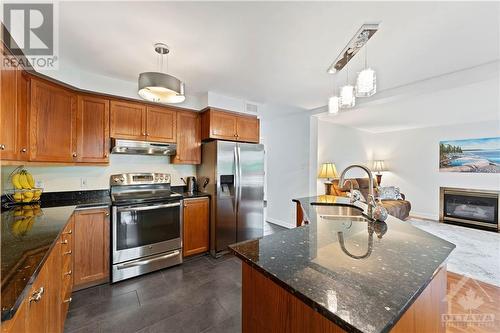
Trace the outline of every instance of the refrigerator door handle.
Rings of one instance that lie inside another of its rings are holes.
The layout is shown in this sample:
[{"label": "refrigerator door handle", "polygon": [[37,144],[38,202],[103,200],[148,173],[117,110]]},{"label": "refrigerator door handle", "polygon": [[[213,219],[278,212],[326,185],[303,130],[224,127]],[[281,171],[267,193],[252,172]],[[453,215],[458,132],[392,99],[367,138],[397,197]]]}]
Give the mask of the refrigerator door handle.
[{"label": "refrigerator door handle", "polygon": [[238,196],[237,198],[238,202],[237,207],[237,212],[239,212],[241,197],[242,186],[241,185],[242,173],[241,168],[242,170],[241,163],[241,149],[238,144],[236,148],[237,150],[237,156],[238,162],[237,162],[238,182],[238,186],[237,188],[238,192]]},{"label": "refrigerator door handle", "polygon": [[234,181],[234,197],[235,203],[234,205],[235,213],[237,213],[239,208],[239,197],[238,199],[239,191],[239,163],[238,148],[236,144],[233,151],[234,153],[234,164],[235,168],[234,173],[235,180]]}]

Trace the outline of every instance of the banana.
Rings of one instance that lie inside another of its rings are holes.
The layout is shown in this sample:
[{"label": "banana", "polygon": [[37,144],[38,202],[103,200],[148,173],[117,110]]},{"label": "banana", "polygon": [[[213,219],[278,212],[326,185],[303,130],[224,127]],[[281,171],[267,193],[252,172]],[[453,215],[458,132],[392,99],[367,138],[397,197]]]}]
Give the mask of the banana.
[{"label": "banana", "polygon": [[31,192],[24,192],[23,195],[23,202],[31,202],[33,198],[33,193]]},{"label": "banana", "polygon": [[40,200],[40,199],[42,192],[41,190],[35,190],[34,192],[33,201],[37,201]]},{"label": "banana", "polygon": [[24,219],[19,219],[15,221],[14,221],[11,226],[11,230],[14,235],[17,236],[21,233],[20,230],[22,226]]},{"label": "banana", "polygon": [[21,192],[15,192],[13,196],[15,202],[21,202],[23,200],[23,196]]},{"label": "banana", "polygon": [[35,182],[33,177],[28,171],[24,170],[28,184],[29,184],[30,188],[34,188],[35,186]]},{"label": "banana", "polygon": [[17,173],[13,175],[11,180],[13,185],[15,189],[21,189],[23,188],[20,182],[20,173]]},{"label": "banana", "polygon": [[26,171],[24,170],[20,172],[19,181],[23,189],[31,189],[31,188],[28,182],[26,175]]}]

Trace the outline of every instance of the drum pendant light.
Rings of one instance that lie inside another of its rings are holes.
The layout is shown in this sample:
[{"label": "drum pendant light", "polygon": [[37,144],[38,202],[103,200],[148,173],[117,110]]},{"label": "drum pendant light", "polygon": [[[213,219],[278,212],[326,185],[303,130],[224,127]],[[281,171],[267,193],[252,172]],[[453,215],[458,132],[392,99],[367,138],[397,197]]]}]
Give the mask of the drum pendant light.
[{"label": "drum pendant light", "polygon": [[[159,103],[170,103],[168,104],[180,103],[185,100],[184,87],[184,83],[177,78],[173,76],[163,72],[163,59],[170,51],[167,45],[162,43],[156,43],[154,46],[155,51],[159,56],[159,72],[146,72],[140,73],[138,80],[138,93],[140,97],[146,100]],[[167,59],[167,72],[168,70],[168,57]]]}]

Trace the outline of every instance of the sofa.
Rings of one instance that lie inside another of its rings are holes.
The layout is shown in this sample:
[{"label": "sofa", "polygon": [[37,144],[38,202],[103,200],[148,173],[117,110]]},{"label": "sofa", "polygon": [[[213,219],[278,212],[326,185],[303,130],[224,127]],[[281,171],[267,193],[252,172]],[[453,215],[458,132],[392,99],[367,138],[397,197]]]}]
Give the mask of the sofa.
[{"label": "sofa", "polygon": [[[369,178],[351,178],[345,181],[345,186],[340,187],[338,178],[333,180],[333,186],[334,194],[338,196],[348,196],[351,188],[349,181],[352,183],[352,188],[360,191],[364,198],[368,199],[369,191]],[[408,219],[411,208],[411,203],[405,199],[405,195],[401,194],[403,200],[381,200],[380,202],[387,210],[389,214],[402,220]],[[375,197],[378,197],[377,193],[378,185],[376,179],[374,179],[373,182]]]}]

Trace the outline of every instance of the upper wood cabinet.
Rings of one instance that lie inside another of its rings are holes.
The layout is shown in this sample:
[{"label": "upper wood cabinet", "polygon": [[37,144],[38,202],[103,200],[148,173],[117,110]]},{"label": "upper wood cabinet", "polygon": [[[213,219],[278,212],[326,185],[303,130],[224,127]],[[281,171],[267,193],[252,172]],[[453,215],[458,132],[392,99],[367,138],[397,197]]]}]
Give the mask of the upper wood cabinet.
[{"label": "upper wood cabinet", "polygon": [[110,136],[114,138],[136,140],[146,140],[146,106],[138,103],[117,101],[112,100],[110,104]]},{"label": "upper wood cabinet", "polygon": [[201,121],[198,113],[186,111],[177,111],[177,146],[176,155],[171,157],[171,162],[177,164],[201,164]]},{"label": "upper wood cabinet", "polygon": [[109,210],[107,209],[97,209],[78,211],[74,213],[74,285],[75,289],[80,289],[103,283],[109,281],[109,260],[110,254],[109,241],[110,237],[109,220]]},{"label": "upper wood cabinet", "polygon": [[208,108],[202,112],[202,140],[217,139],[246,142],[259,143],[259,119],[253,116],[238,114],[224,111],[212,108]]},{"label": "upper wood cabinet", "polygon": [[147,106],[146,123],[146,134],[148,142],[149,141],[166,142],[175,143],[177,138],[176,135],[177,125],[176,127],[177,117],[177,111],[173,110],[163,107]]},{"label": "upper wood cabinet", "polygon": [[[3,160],[27,160],[28,156],[27,120],[28,108],[29,84],[30,84],[28,76],[21,67],[14,68],[10,68],[2,66],[0,76],[0,158]],[[10,55],[7,51],[2,50],[2,58]]]},{"label": "upper wood cabinet", "polygon": [[203,253],[209,251],[209,198],[205,197],[200,198],[188,199],[184,199],[183,216],[183,256],[188,256]]},{"label": "upper wood cabinet", "polygon": [[77,162],[107,163],[109,160],[109,143],[110,139],[109,132],[109,100],[85,95],[80,95],[78,98],[77,121]]},{"label": "upper wood cabinet", "polygon": [[55,84],[36,78],[31,78],[31,103],[29,115],[29,161],[36,161],[65,162],[73,162],[77,161],[76,140],[77,140],[76,129],[76,110],[77,112],[76,94]]}]

